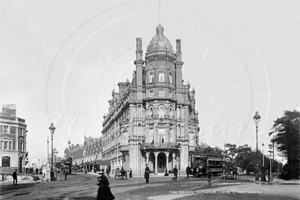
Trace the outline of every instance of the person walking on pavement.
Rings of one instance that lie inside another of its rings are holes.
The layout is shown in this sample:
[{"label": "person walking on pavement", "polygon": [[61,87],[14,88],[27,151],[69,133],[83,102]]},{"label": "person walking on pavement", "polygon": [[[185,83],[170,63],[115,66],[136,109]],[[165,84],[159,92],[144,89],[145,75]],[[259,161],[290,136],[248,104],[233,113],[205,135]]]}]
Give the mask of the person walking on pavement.
[{"label": "person walking on pavement", "polygon": [[110,166],[108,166],[106,170],[107,176],[108,177],[109,177],[110,171]]},{"label": "person walking on pavement", "polygon": [[176,164],[173,170],[174,176],[174,178],[172,179],[177,180],[178,171],[177,166]]},{"label": "person walking on pavement", "polygon": [[110,189],[109,186],[109,182],[107,178],[104,174],[104,170],[99,172],[100,177],[98,177],[98,184],[96,184],[100,187],[98,189],[97,200],[111,200],[115,199],[114,195],[112,194]]},{"label": "person walking on pavement", "polygon": [[189,164],[186,169],[187,178],[189,178],[190,169]]},{"label": "person walking on pavement", "polygon": [[208,186],[211,187],[211,182],[212,174],[209,168],[208,170],[208,175],[207,173],[208,179]]},{"label": "person walking on pavement", "polygon": [[64,172],[65,174],[65,182],[67,180],[67,176],[69,172],[69,171],[66,167]]},{"label": "person walking on pavement", "polygon": [[149,183],[150,170],[147,164],[146,165],[144,176],[145,180],[146,178],[146,183]]},{"label": "person walking on pavement", "polygon": [[15,185],[15,181],[17,186],[17,170],[16,168],[12,175],[13,179],[13,185]]}]

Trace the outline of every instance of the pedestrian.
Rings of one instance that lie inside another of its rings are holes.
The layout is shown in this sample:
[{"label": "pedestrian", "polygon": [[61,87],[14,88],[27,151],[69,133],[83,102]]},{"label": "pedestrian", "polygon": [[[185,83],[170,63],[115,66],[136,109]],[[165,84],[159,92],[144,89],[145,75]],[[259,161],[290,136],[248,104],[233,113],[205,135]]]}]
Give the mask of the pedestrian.
[{"label": "pedestrian", "polygon": [[16,168],[12,175],[13,179],[13,185],[15,185],[15,181],[17,186],[17,170]]},{"label": "pedestrian", "polygon": [[233,171],[233,175],[234,179],[237,179],[238,171],[237,172],[237,168],[238,167],[234,166]]},{"label": "pedestrian", "polygon": [[189,164],[186,169],[187,178],[189,178],[190,169]]},{"label": "pedestrian", "polygon": [[177,180],[178,171],[177,166],[176,164],[173,170],[174,178],[172,179]]},{"label": "pedestrian", "polygon": [[36,174],[38,174],[38,168],[36,168]]},{"label": "pedestrian", "polygon": [[208,186],[211,187],[211,182],[212,174],[209,168],[208,170],[208,175],[207,173],[208,179]]},{"label": "pedestrian", "polygon": [[69,171],[66,167],[64,171],[65,177],[65,182],[67,180],[67,176],[69,172]]},{"label": "pedestrian", "polygon": [[149,183],[150,170],[147,164],[146,165],[144,176],[145,180],[146,178],[146,183]]},{"label": "pedestrian", "polygon": [[98,177],[98,184],[96,184],[100,187],[98,189],[97,200],[111,200],[115,199],[114,195],[112,194],[110,189],[109,186],[109,182],[106,176],[105,176],[103,171],[100,171],[99,173],[100,177]]},{"label": "pedestrian", "polygon": [[129,174],[129,178],[132,178],[132,169],[130,167]]},{"label": "pedestrian", "polygon": [[108,177],[109,177],[110,171],[110,166],[108,166],[106,170],[107,176]]}]

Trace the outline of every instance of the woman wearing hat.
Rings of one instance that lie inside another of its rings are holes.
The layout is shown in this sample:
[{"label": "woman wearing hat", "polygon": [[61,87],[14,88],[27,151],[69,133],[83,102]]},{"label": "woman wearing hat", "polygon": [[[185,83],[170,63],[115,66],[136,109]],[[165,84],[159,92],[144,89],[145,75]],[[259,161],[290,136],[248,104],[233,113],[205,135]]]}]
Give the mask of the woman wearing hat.
[{"label": "woman wearing hat", "polygon": [[109,186],[109,182],[107,178],[101,170],[99,173],[100,177],[98,177],[98,184],[97,184],[99,187],[97,197],[98,200],[111,200],[115,199],[114,195],[112,194],[110,189]]}]

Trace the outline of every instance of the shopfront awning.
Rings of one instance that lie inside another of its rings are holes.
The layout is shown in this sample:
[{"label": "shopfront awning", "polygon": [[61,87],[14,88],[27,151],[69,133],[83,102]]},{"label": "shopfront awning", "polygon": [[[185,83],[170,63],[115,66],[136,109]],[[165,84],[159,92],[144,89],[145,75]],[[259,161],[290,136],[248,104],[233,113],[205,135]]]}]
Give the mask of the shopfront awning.
[{"label": "shopfront awning", "polygon": [[110,165],[110,160],[97,160],[96,159],[95,164],[104,165]]}]

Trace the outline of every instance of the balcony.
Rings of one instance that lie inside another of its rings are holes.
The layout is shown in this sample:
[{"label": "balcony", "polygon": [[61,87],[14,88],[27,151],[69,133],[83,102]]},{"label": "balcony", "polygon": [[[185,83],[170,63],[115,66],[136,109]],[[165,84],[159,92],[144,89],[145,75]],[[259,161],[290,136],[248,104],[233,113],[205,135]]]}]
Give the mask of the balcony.
[{"label": "balcony", "polygon": [[167,143],[145,143],[141,144],[141,150],[159,149],[167,150],[168,149],[178,149],[180,148],[180,144],[175,143],[171,143],[165,142]]}]

